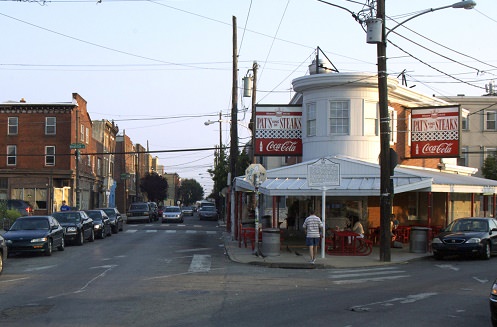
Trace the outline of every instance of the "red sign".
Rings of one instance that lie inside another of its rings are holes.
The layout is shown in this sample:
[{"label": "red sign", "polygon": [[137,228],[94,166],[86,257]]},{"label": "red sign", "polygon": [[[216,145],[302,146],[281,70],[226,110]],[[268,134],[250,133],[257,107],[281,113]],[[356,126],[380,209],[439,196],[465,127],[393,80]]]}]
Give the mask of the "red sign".
[{"label": "red sign", "polygon": [[459,156],[459,146],[460,126],[459,122],[460,112],[460,106],[451,106],[448,107],[412,108],[411,121],[411,158],[424,158],[431,157],[446,158]]},{"label": "red sign", "polygon": [[280,106],[270,105],[258,105],[256,109],[255,125],[256,129],[255,134],[255,155],[260,156],[298,156],[302,155],[302,106],[298,106],[284,105]]}]

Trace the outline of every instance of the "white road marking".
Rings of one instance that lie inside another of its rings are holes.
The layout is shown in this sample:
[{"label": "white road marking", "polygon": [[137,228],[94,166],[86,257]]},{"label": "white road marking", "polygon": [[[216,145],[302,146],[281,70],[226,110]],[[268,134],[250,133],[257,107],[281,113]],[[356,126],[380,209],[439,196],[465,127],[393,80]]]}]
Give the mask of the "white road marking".
[{"label": "white road marking", "polygon": [[172,233],[176,233],[176,230],[166,230],[165,233],[172,234]]},{"label": "white road marking", "polygon": [[177,253],[182,253],[193,252],[202,251],[211,250],[211,248],[197,248],[195,249],[189,249],[174,251]]},{"label": "white road marking", "polygon": [[211,256],[209,255],[201,255],[195,254],[191,262],[188,272],[207,272],[210,270],[211,266]]},{"label": "white road marking", "polygon": [[157,232],[157,230],[146,230],[147,233],[153,233]]},{"label": "white road marking", "polygon": [[404,278],[411,277],[404,270],[400,270],[396,267],[382,267],[378,268],[360,269],[336,270],[332,270],[329,278],[333,280],[332,283],[337,285],[356,284],[370,282],[379,282]]},{"label": "white road marking", "polygon": [[352,312],[353,311],[362,311],[366,308],[377,305],[387,306],[388,305],[393,305],[396,303],[404,304],[413,303],[422,300],[428,299],[428,298],[439,294],[437,293],[420,293],[422,294],[407,295],[409,296],[398,298],[394,298],[389,300],[377,302],[361,305],[351,307]]},{"label": "white road marking", "polygon": [[50,265],[48,266],[44,266],[32,268],[25,269],[24,271],[27,272],[37,271],[49,269],[57,266],[55,265]]},{"label": "white road marking", "polygon": [[132,229],[128,229],[124,232],[127,233],[134,233],[138,231],[139,230]]},{"label": "white road marking", "polygon": [[455,271],[459,271],[459,268],[452,265],[444,264],[442,265],[435,265],[438,267],[442,269],[449,269]]},{"label": "white road marking", "polygon": [[186,230],[186,233],[189,234],[194,234],[198,232],[195,230]]}]

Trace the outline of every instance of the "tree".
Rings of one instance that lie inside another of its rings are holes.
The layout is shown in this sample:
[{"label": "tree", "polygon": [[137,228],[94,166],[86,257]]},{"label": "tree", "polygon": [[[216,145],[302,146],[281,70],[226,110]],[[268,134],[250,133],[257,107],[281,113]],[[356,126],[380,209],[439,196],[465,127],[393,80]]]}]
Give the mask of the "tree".
[{"label": "tree", "polygon": [[198,201],[202,200],[204,195],[204,191],[201,185],[194,179],[184,179],[181,183],[178,193],[179,193],[179,198],[182,204],[187,205],[191,205]]},{"label": "tree", "polygon": [[140,181],[140,190],[146,193],[148,200],[154,202],[158,202],[162,201],[167,198],[167,194],[168,184],[166,179],[162,176],[154,172],[151,173],[147,172],[144,177]]},{"label": "tree", "polygon": [[484,177],[488,179],[497,180],[497,157],[494,155],[489,155],[485,160],[482,167],[482,173]]}]

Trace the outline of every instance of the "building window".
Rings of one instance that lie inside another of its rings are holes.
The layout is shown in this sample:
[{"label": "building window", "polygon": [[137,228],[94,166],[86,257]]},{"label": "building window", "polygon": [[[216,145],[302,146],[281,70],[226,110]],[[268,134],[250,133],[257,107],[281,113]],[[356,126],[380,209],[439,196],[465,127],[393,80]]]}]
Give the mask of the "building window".
[{"label": "building window", "polygon": [[81,123],[80,130],[80,142],[83,143],[84,143],[85,137],[85,126],[82,124]]},{"label": "building window", "polygon": [[457,160],[457,164],[460,166],[468,166],[468,148],[466,145],[465,147],[461,147],[461,152],[460,156]]},{"label": "building window", "polygon": [[307,132],[307,136],[316,136],[316,104],[314,103],[308,103],[307,106],[306,111],[307,109],[306,116],[307,120],[306,122]]},{"label": "building window", "polygon": [[97,176],[102,176],[102,165],[101,158],[97,158]]},{"label": "building window", "polygon": [[388,107],[390,122],[390,145],[394,145],[397,141],[397,113],[394,108],[390,107]]},{"label": "building window", "polygon": [[55,166],[55,146],[45,146],[45,165],[48,166]]},{"label": "building window", "polygon": [[379,135],[378,112],[378,107],[376,102],[365,102],[364,105],[364,135],[367,136],[377,136]]},{"label": "building window", "polygon": [[8,135],[17,135],[18,133],[18,117],[8,117]]},{"label": "building window", "polygon": [[497,157],[497,150],[496,148],[492,148],[489,147],[485,148],[484,157],[485,161],[489,156],[492,156]]},{"label": "building window", "polygon": [[330,134],[335,135],[349,135],[350,126],[349,101],[330,101],[329,118],[329,128]]},{"label": "building window", "polygon": [[56,117],[46,117],[45,120],[45,134],[48,135],[55,135],[56,133]]},{"label": "building window", "polygon": [[86,144],[89,144],[89,138],[90,140],[89,135],[89,128],[86,128]]},{"label": "building window", "polygon": [[7,148],[7,165],[11,166],[16,165],[17,161],[17,146],[15,145],[8,145]]},{"label": "building window", "polygon": [[467,116],[462,116],[461,119],[461,129],[467,131],[469,130],[469,117]]},{"label": "building window", "polygon": [[496,119],[497,121],[497,112],[495,111],[486,111],[485,114],[485,130],[489,130],[494,131],[497,129]]}]

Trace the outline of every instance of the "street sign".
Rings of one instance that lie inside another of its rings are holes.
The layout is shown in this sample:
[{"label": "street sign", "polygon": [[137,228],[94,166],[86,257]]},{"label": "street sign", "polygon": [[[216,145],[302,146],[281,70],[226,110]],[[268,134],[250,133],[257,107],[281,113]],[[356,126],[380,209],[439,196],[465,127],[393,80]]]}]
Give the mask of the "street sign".
[{"label": "street sign", "polygon": [[128,173],[123,173],[120,175],[122,181],[123,180],[128,179],[130,178],[130,174]]},{"label": "street sign", "polygon": [[255,185],[255,183],[256,179],[258,184],[259,184],[265,181],[266,179],[266,169],[260,164],[252,164],[245,170],[246,178],[253,186],[257,187],[260,185]]},{"label": "street sign", "polygon": [[81,143],[73,143],[71,144],[70,145],[70,149],[83,149],[85,148],[85,144]]},{"label": "street sign", "polygon": [[336,186],[340,186],[340,165],[331,161],[331,160],[325,158],[322,158],[311,164],[308,165],[307,181],[310,188],[316,188]]}]

